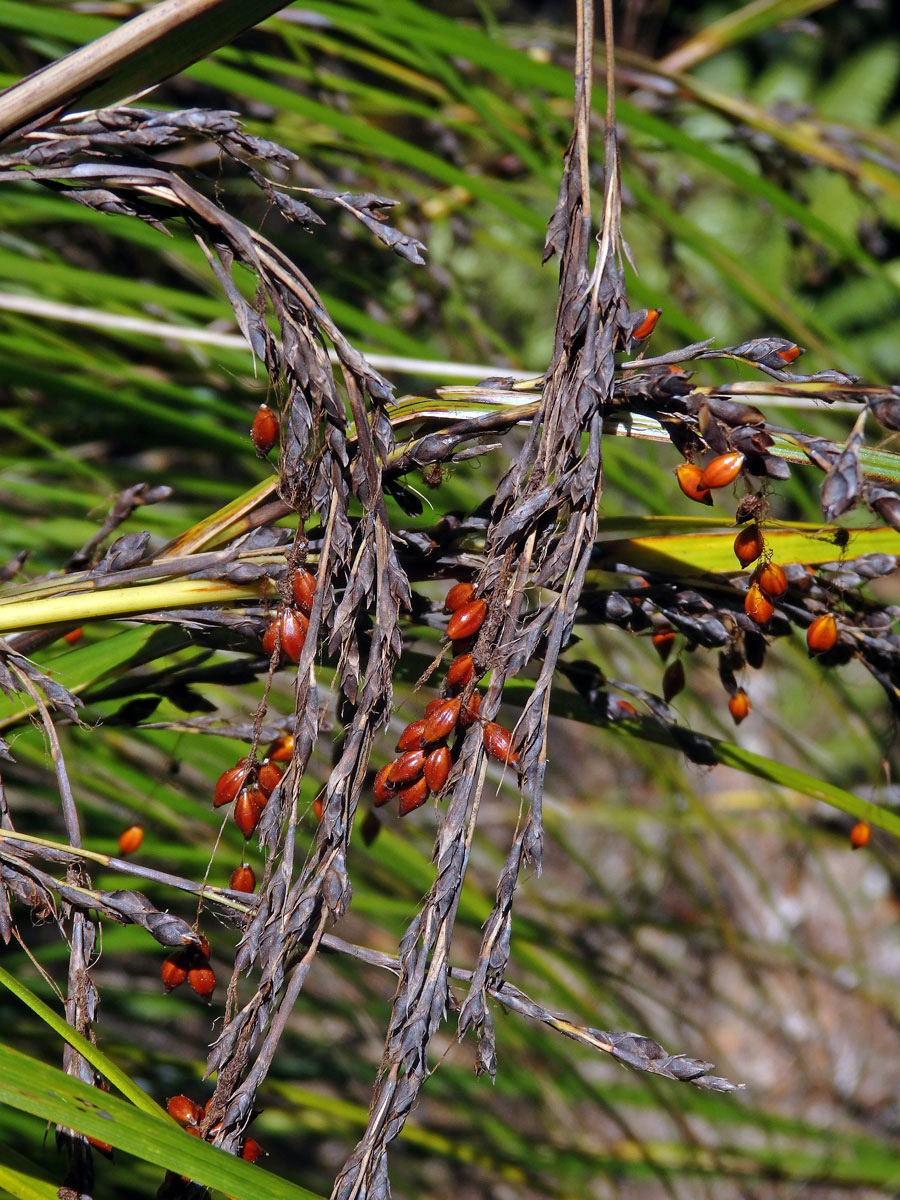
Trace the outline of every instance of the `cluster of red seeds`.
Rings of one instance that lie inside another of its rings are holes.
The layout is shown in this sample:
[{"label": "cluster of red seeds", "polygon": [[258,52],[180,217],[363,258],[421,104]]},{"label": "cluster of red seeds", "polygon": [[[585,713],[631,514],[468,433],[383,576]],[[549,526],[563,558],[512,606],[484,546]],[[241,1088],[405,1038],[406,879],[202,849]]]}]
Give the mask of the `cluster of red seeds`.
[{"label": "cluster of red seeds", "polygon": [[278,645],[282,659],[286,654],[293,662],[298,663],[305,643],[316,587],[315,578],[302,567],[295,572],[292,582],[293,605],[280,604],[274,618],[265,630],[262,641],[263,650],[271,656]]},{"label": "cluster of red seeds", "polygon": [[[168,1098],[167,1109],[170,1116],[192,1136],[200,1137],[199,1125],[207,1115],[210,1105],[210,1100],[205,1106],[201,1106],[185,1095],[181,1094]],[[240,1157],[251,1163],[256,1162],[264,1152],[258,1142],[252,1138],[246,1138],[241,1146]],[[210,1132],[215,1132],[217,1127],[215,1125]]]},{"label": "cluster of red seeds", "polygon": [[209,961],[210,947],[206,938],[201,937],[199,947],[190,947],[177,950],[166,958],[162,964],[161,975],[166,990],[170,991],[180,986],[186,981],[197,994],[207,999],[211,997],[216,985],[216,978]]},{"label": "cluster of red seeds", "polygon": [[[456,753],[448,744],[451,734],[467,729],[479,719],[481,692],[473,690],[464,704],[462,695],[473,680],[475,670],[473,657],[466,647],[482,626],[487,613],[487,602],[476,597],[472,583],[458,583],[448,591],[444,605],[445,611],[451,614],[446,632],[457,652],[447,671],[441,696],[429,702],[421,719],[412,722],[404,729],[396,746],[400,756],[379,770],[374,783],[375,806],[380,807],[396,796],[400,815],[405,816],[425,803],[431,793],[439,793],[446,784]],[[483,742],[488,755],[505,763],[517,764],[518,752],[512,747],[512,732],[495,722],[483,722]]]},{"label": "cluster of red seeds", "polygon": [[[282,763],[289,762],[293,752],[293,738],[280,738],[273,743],[262,762],[252,763],[249,757],[242,757],[234,766],[223,772],[216,783],[213,802],[216,808],[234,803],[234,820],[245,837],[250,837],[254,831],[271,794],[282,778]],[[253,890],[249,888],[237,887],[237,890]]]},{"label": "cluster of red seeds", "polygon": [[[789,585],[787,573],[766,551],[765,540],[758,522],[754,521],[738,532],[734,540],[734,553],[743,568],[756,563],[744,600],[744,613],[759,626],[766,626],[775,613],[775,602],[787,592]],[[711,504],[711,490],[732,483],[742,468],[745,456],[733,452],[717,456],[703,469],[692,463],[682,463],[675,471],[682,491],[693,499]],[[810,655],[826,653],[834,647],[838,639],[838,627],[834,614],[826,613],[812,620],[807,629],[807,643]],[[732,683],[727,687],[731,694],[727,705],[735,724],[739,724],[751,713],[752,703],[746,691]],[[682,690],[685,681],[682,664],[677,661],[668,666],[663,677],[663,696],[668,702]],[[667,659],[676,640],[676,633],[667,623],[657,627],[652,636],[652,642],[664,663]],[[795,585],[802,590],[802,580]]]}]

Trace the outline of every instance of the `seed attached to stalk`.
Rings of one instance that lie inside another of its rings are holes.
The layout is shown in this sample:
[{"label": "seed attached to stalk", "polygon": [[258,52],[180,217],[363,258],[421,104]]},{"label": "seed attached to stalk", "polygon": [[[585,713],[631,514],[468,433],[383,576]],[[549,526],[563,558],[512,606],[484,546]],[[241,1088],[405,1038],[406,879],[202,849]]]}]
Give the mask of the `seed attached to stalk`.
[{"label": "seed attached to stalk", "polygon": [[488,755],[502,762],[514,765],[518,762],[518,752],[512,745],[512,732],[496,722],[486,722],[483,728],[483,744]]},{"label": "seed attached to stalk", "polygon": [[713,501],[709,488],[701,486],[701,478],[703,473],[700,467],[693,463],[684,462],[676,470],[676,478],[680,488],[687,497],[697,502],[712,506]]},{"label": "seed attached to stalk", "polygon": [[308,618],[311,614],[316,586],[316,581],[314,576],[301,567],[295,572],[292,583],[292,589],[295,602],[300,611]]},{"label": "seed attached to stalk", "polygon": [[478,632],[484,621],[487,611],[487,603],[482,599],[475,599],[456,609],[451,617],[447,627],[447,636],[452,641],[462,640],[471,637]]},{"label": "seed attached to stalk", "polygon": [[810,655],[825,653],[836,645],[838,630],[836,620],[833,614],[826,613],[814,620],[807,629],[806,638]]},{"label": "seed attached to stalk", "polygon": [[451,754],[448,746],[440,746],[434,750],[427,756],[424,766],[424,778],[429,790],[436,793],[441,791],[448,777],[452,763]]},{"label": "seed attached to stalk", "polygon": [[716,457],[709,462],[702,472],[700,480],[700,487],[707,489],[716,489],[726,487],[735,480],[743,467],[746,458],[741,452],[730,452]]},{"label": "seed attached to stalk", "polygon": [[167,1105],[167,1110],[170,1116],[182,1126],[195,1125],[199,1123],[203,1115],[203,1108],[182,1094],[168,1098]]},{"label": "seed attached to stalk", "polygon": [[257,782],[260,789],[268,796],[281,781],[282,772],[279,766],[273,761],[266,759],[260,766],[257,773]]},{"label": "seed attached to stalk", "polygon": [[424,744],[424,734],[427,723],[427,719],[423,718],[409,723],[402,732],[396,746],[397,751],[402,752],[421,749]]},{"label": "seed attached to stalk", "polygon": [[743,568],[758,559],[764,550],[764,541],[762,533],[758,525],[754,523],[739,531],[734,540],[734,553]]},{"label": "seed attached to stalk", "polygon": [[216,985],[216,979],[215,974],[211,967],[207,965],[193,967],[188,974],[188,984],[200,996],[208,999],[212,994]]},{"label": "seed attached to stalk", "polygon": [[744,603],[745,614],[758,624],[763,625],[769,622],[774,613],[774,606],[758,585],[754,583],[748,589]]},{"label": "seed attached to stalk", "polygon": [[243,863],[233,871],[230,877],[230,889],[245,893],[253,893],[256,886],[256,879],[255,874],[251,866],[247,863]]},{"label": "seed attached to stalk", "polygon": [[78,627],[71,630],[65,634],[63,639],[67,644],[72,645],[76,644],[84,637],[84,631],[83,627]]},{"label": "seed attached to stalk", "polygon": [[478,717],[482,698],[481,693],[476,690],[472,694],[464,707],[461,708],[458,722],[460,729],[467,729],[474,724]]},{"label": "seed attached to stalk", "polygon": [[798,346],[794,344],[787,349],[782,351],[777,351],[777,357],[781,359],[787,364],[794,362],[799,357],[802,352]]},{"label": "seed attached to stalk", "polygon": [[655,328],[662,311],[660,308],[652,308],[647,310],[645,315],[632,330],[631,337],[633,341],[638,341],[643,340],[649,336]]},{"label": "seed attached to stalk", "polygon": [[777,599],[787,591],[788,581],[786,574],[781,566],[772,561],[758,568],[755,574],[755,581],[766,596],[772,599]]},{"label": "seed attached to stalk", "polygon": [[870,843],[872,834],[872,829],[870,824],[864,820],[860,820],[855,823],[850,832],[850,839],[851,845],[854,850],[866,847]]},{"label": "seed attached to stalk", "polygon": [[402,787],[412,783],[422,777],[426,756],[425,750],[417,750],[404,753],[392,763],[387,775],[387,782],[394,787]]},{"label": "seed attached to stalk", "polygon": [[275,762],[288,762],[292,760],[294,749],[294,740],[293,736],[288,735],[277,738],[271,745],[268,751],[267,758]]},{"label": "seed attached to stalk", "polygon": [[374,799],[375,807],[380,807],[392,799],[395,793],[389,781],[388,777],[391,769],[394,764],[389,762],[377,772],[373,785]]},{"label": "seed attached to stalk", "polygon": [[464,654],[455,658],[450,664],[445,677],[448,687],[457,689],[465,687],[474,677],[474,662],[472,654]]},{"label": "seed attached to stalk", "polygon": [[251,427],[251,439],[259,454],[266,456],[277,443],[280,435],[280,426],[277,416],[267,404],[263,403],[259,406]]},{"label": "seed attached to stalk", "polygon": [[250,1163],[256,1162],[264,1153],[259,1143],[254,1138],[246,1138],[240,1153],[240,1157],[244,1160]]},{"label": "seed attached to stalk", "polygon": [[428,744],[439,742],[447,738],[452,732],[459,718],[460,708],[460,699],[449,699],[441,702],[428,718],[424,732],[424,741]]},{"label": "seed attached to stalk", "polygon": [[189,957],[185,951],[177,951],[164,960],[161,967],[161,977],[166,990],[170,991],[178,987],[186,981],[188,976]]},{"label": "seed attached to stalk", "polygon": [[735,694],[731,696],[728,702],[728,707],[734,723],[738,725],[751,713],[752,705],[749,696],[743,689],[739,689]]},{"label": "seed attached to stalk", "polygon": [[461,582],[452,586],[445,597],[444,608],[445,612],[452,613],[475,598],[475,586],[470,582]]},{"label": "seed attached to stalk", "polygon": [[428,785],[424,777],[419,779],[414,783],[398,792],[398,810],[401,817],[405,816],[424,804],[428,800],[429,790]]},{"label": "seed attached to stalk", "polygon": [[120,835],[118,841],[120,854],[127,855],[135,853],[140,847],[143,841],[144,835],[143,828],[139,825],[134,825],[124,830]]},{"label": "seed attached to stalk", "polygon": [[250,837],[256,828],[268,798],[259,789],[251,788],[244,788],[238,796],[235,802],[234,813],[234,820],[245,837]]},{"label": "seed attached to stalk", "polygon": [[651,639],[653,645],[663,662],[667,660],[676,639],[675,631],[670,628],[661,629],[654,633]]},{"label": "seed attached to stalk", "polygon": [[295,663],[299,662],[309,624],[307,618],[301,613],[282,606],[276,616],[264,632],[262,643],[264,651],[270,655],[274,652],[276,644],[280,643],[281,652],[291,658]]},{"label": "seed attached to stalk", "polygon": [[217,781],[214,793],[214,807],[220,807],[232,803],[246,782],[250,769],[247,759],[242,759],[237,765],[222,773]]}]

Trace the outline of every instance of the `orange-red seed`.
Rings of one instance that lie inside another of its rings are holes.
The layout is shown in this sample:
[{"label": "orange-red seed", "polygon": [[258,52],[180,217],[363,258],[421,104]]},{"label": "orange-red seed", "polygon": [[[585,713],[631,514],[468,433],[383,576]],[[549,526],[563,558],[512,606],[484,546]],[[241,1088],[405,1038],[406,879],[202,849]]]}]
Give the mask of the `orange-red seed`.
[{"label": "orange-red seed", "polygon": [[709,488],[703,487],[701,483],[702,471],[700,467],[693,463],[684,462],[676,468],[676,478],[680,488],[687,497],[697,502],[709,505],[713,503]]},{"label": "orange-red seed", "polygon": [[207,965],[192,968],[188,974],[188,982],[190,987],[199,995],[205,998],[209,998],[215,989],[216,981],[215,972]]},{"label": "orange-red seed", "polygon": [[444,606],[445,612],[452,613],[472,600],[475,595],[474,585],[470,582],[462,582],[454,585],[450,588],[445,599]]},{"label": "orange-red seed", "polygon": [[701,488],[710,489],[722,488],[733,482],[741,471],[745,461],[745,456],[739,452],[728,452],[712,459],[707,465],[702,472],[699,484]]},{"label": "orange-red seed", "polygon": [[474,662],[472,654],[463,654],[453,659],[446,673],[446,684],[452,688],[463,688],[471,681],[474,675]]},{"label": "orange-red seed", "polygon": [[514,764],[518,763],[518,753],[512,746],[512,732],[495,722],[486,722],[483,728],[483,742],[485,749],[490,756],[500,761]]},{"label": "orange-red seed", "polygon": [[448,777],[452,763],[451,754],[448,746],[440,746],[434,750],[427,756],[424,766],[424,778],[430,791],[437,793],[442,789]]},{"label": "orange-red seed", "polygon": [[137,852],[143,842],[144,834],[143,828],[139,825],[134,825],[124,830],[120,835],[118,841],[120,854],[127,855]]},{"label": "orange-red seed", "polygon": [[388,783],[395,788],[410,784],[420,778],[423,772],[426,755],[424,750],[407,751],[392,763],[386,777]]},{"label": "orange-red seed", "polygon": [[401,817],[413,811],[426,802],[429,792],[428,785],[424,777],[419,779],[414,783],[398,792],[398,810]]},{"label": "orange-red seed", "polygon": [[758,624],[762,625],[767,623],[774,613],[774,606],[758,585],[754,583],[748,589],[744,603],[745,614]]},{"label": "orange-red seed", "polygon": [[734,552],[741,566],[747,566],[760,557],[764,549],[764,540],[759,526],[755,523],[739,531],[734,540]]},{"label": "orange-red seed", "polygon": [[455,610],[447,626],[447,636],[453,641],[468,638],[477,633],[484,621],[487,611],[487,603],[482,599],[474,599]]},{"label": "orange-red seed", "polygon": [[202,1108],[183,1094],[179,1094],[168,1099],[167,1104],[167,1110],[170,1116],[180,1124],[184,1126],[198,1124],[204,1114]]},{"label": "orange-red seed", "polygon": [[306,569],[300,568],[295,572],[292,583],[293,594],[296,605],[305,616],[310,617],[316,588],[316,580]]},{"label": "orange-red seed", "polygon": [[460,699],[450,699],[442,701],[428,718],[426,724],[424,732],[424,742],[431,743],[442,741],[450,735],[458,721],[460,710]]},{"label": "orange-red seed", "polygon": [[854,850],[867,846],[871,840],[872,830],[871,825],[864,820],[860,820],[855,823],[850,832],[850,839],[851,845]]},{"label": "orange-red seed", "polygon": [[256,884],[256,879],[255,874],[252,868],[249,864],[243,863],[233,871],[230,877],[230,889],[245,893],[251,893],[255,890]]},{"label": "orange-red seed", "polygon": [[738,725],[750,714],[752,706],[749,696],[743,689],[739,689],[736,693],[729,698],[728,707],[735,724]]},{"label": "orange-red seed", "polygon": [[424,718],[409,723],[402,732],[396,746],[396,750],[402,752],[421,749],[424,744],[424,731],[428,720]]},{"label": "orange-red seed", "polygon": [[773,562],[769,562],[757,569],[755,577],[757,583],[766,596],[773,600],[781,596],[787,591],[788,583],[786,574],[780,565]]},{"label": "orange-red seed", "polygon": [[806,638],[809,651],[812,654],[824,653],[833,648],[837,640],[837,624],[834,615],[830,613],[826,613],[814,620],[807,629]]},{"label": "orange-red seed", "polygon": [[263,403],[259,406],[251,427],[251,439],[258,452],[263,455],[268,454],[278,441],[280,434],[280,426],[277,416],[267,404]]}]

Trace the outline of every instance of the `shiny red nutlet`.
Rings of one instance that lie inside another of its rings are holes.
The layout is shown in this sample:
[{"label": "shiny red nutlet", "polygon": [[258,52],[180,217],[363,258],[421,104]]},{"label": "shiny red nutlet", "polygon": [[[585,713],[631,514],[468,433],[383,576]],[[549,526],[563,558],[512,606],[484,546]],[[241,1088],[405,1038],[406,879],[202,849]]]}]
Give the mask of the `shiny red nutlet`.
[{"label": "shiny red nutlet", "polygon": [[316,818],[317,822],[321,822],[324,814],[324,796],[322,791],[314,798],[313,805],[313,811]]},{"label": "shiny red nutlet", "polygon": [[108,1158],[112,1158],[113,1154],[113,1149],[112,1145],[90,1136],[85,1135],[88,1142],[93,1148]]},{"label": "shiny red nutlet", "polygon": [[518,753],[512,746],[512,732],[495,722],[486,722],[483,728],[483,745],[490,756],[504,763],[516,764],[518,760]]},{"label": "shiny red nutlet", "polygon": [[182,1094],[168,1098],[167,1105],[167,1113],[182,1126],[195,1125],[203,1118],[203,1108]]},{"label": "shiny red nutlet", "polygon": [[143,841],[144,835],[144,829],[139,825],[134,825],[124,830],[119,836],[118,843],[120,853],[124,855],[128,855],[136,852],[140,847]]},{"label": "shiny red nutlet", "polygon": [[188,977],[189,957],[185,951],[177,951],[164,960],[161,967],[161,977],[166,990],[170,991],[184,983]]},{"label": "shiny red nutlet", "polygon": [[270,655],[274,652],[276,643],[280,641],[281,654],[285,654],[295,662],[299,662],[309,625],[308,619],[301,613],[288,608],[282,607],[263,635],[262,643],[264,651]]},{"label": "shiny red nutlet", "polygon": [[444,740],[451,734],[456,725],[460,711],[460,699],[449,699],[441,702],[434,710],[427,720],[424,732],[424,740],[426,744],[436,743]]},{"label": "shiny red nutlet", "polygon": [[254,832],[261,814],[267,802],[267,797],[259,789],[251,788],[244,788],[235,800],[234,815],[234,820],[246,838]]},{"label": "shiny red nutlet", "polygon": [[255,874],[252,868],[249,864],[243,863],[233,871],[230,877],[229,886],[233,890],[245,893],[250,893],[254,892],[256,885],[256,879]]},{"label": "shiny red nutlet", "polygon": [[655,328],[662,311],[660,308],[652,308],[647,310],[646,314],[639,322],[636,327],[632,329],[631,338],[636,341],[643,340],[651,334]]},{"label": "shiny red nutlet", "polygon": [[806,638],[810,654],[824,653],[833,648],[836,643],[838,630],[836,620],[833,614],[826,613],[814,620],[807,629]]},{"label": "shiny red nutlet", "polygon": [[669,655],[676,639],[675,631],[670,628],[663,628],[654,633],[651,640],[653,645],[663,662],[665,662]]},{"label": "shiny red nutlet", "polygon": [[702,471],[699,483],[700,489],[718,489],[726,486],[735,480],[743,467],[746,458],[741,452],[728,452],[712,459]]},{"label": "shiny red nutlet", "polygon": [[395,793],[388,779],[389,774],[393,763],[389,763],[381,768],[376,775],[373,786],[374,798],[375,807],[380,807],[392,799]]},{"label": "shiny red nutlet", "polygon": [[701,486],[702,470],[695,464],[686,462],[679,465],[675,473],[680,488],[687,497],[698,502],[709,505],[713,503],[709,488]]},{"label": "shiny red nutlet", "polygon": [[232,803],[246,782],[250,770],[247,762],[243,760],[237,765],[222,773],[217,781],[214,793],[214,807],[220,807]]},{"label": "shiny red nutlet", "polygon": [[307,617],[311,614],[316,586],[315,578],[305,569],[300,568],[295,572],[292,583],[292,589],[295,602],[300,611]]},{"label": "shiny red nutlet", "polygon": [[257,782],[260,789],[268,796],[281,781],[282,773],[281,768],[274,762],[267,758],[260,766],[257,773]]},{"label": "shiny red nutlet", "polygon": [[396,750],[401,752],[421,749],[424,744],[424,733],[427,723],[427,719],[423,718],[409,723],[402,732],[396,746]]},{"label": "shiny red nutlet", "polygon": [[734,552],[741,566],[746,567],[760,557],[764,549],[764,539],[759,526],[754,523],[739,531],[734,540]]},{"label": "shiny red nutlet", "polygon": [[426,758],[424,766],[424,778],[430,791],[437,793],[441,791],[448,777],[452,764],[451,754],[448,746],[440,746],[432,751]]},{"label": "shiny red nutlet", "polygon": [[192,967],[188,974],[188,982],[190,987],[199,995],[205,998],[210,998],[216,986],[216,979],[214,971],[207,965]]},{"label": "shiny red nutlet", "polygon": [[448,613],[452,613],[473,600],[475,595],[474,585],[470,582],[462,582],[456,584],[449,589],[444,602],[444,610]]},{"label": "shiny red nutlet", "polygon": [[392,763],[386,777],[387,784],[396,788],[407,785],[417,780],[422,776],[426,755],[424,750],[407,751]]},{"label": "shiny red nutlet", "polygon": [[781,566],[772,561],[758,568],[755,574],[755,581],[766,596],[772,599],[777,599],[787,591],[788,581],[786,574]]},{"label": "shiny red nutlet", "polygon": [[458,722],[460,729],[468,729],[477,719],[479,712],[482,698],[481,693],[475,690],[469,698],[464,707],[461,708]]},{"label": "shiny red nutlet", "polygon": [[800,356],[802,352],[798,346],[795,344],[785,350],[776,352],[778,357],[788,364],[792,363]]},{"label": "shiny red nutlet", "polygon": [[774,614],[774,606],[758,585],[754,583],[748,589],[744,603],[744,609],[747,616],[760,625],[766,624]]},{"label": "shiny red nutlet", "polygon": [[463,639],[473,636],[481,627],[487,613],[487,603],[482,599],[476,599],[469,602],[454,611],[447,626],[447,636],[454,641]]},{"label": "shiny red nutlet", "polygon": [[400,817],[407,815],[425,803],[429,794],[428,784],[423,777],[411,785],[397,792],[399,803],[398,808]]},{"label": "shiny red nutlet", "polygon": [[457,689],[465,687],[474,677],[474,662],[472,654],[463,654],[453,659],[449,666],[445,677],[448,687]]},{"label": "shiny red nutlet", "polygon": [[244,1143],[239,1156],[244,1160],[250,1163],[256,1162],[264,1153],[259,1143],[254,1138],[247,1138]]},{"label": "shiny red nutlet", "polygon": [[749,696],[743,689],[739,689],[735,694],[730,697],[728,704],[730,713],[735,724],[738,725],[750,714],[752,706]]},{"label": "shiny red nutlet", "polygon": [[267,758],[275,762],[288,762],[292,760],[294,749],[294,740],[293,736],[286,735],[278,738],[271,744],[268,751]]},{"label": "shiny red nutlet", "polygon": [[258,452],[262,455],[267,455],[279,440],[280,432],[280,426],[277,416],[267,404],[263,403],[259,406],[251,427],[251,439]]},{"label": "shiny red nutlet", "polygon": [[428,702],[424,710],[424,716],[426,719],[431,717],[437,709],[441,707],[445,702],[443,698],[438,697]]},{"label": "shiny red nutlet", "polygon": [[872,834],[872,828],[870,824],[863,820],[858,820],[851,829],[849,836],[851,845],[854,850],[863,848],[870,843]]},{"label": "shiny red nutlet", "polygon": [[79,642],[84,637],[84,631],[83,627],[78,627],[71,630],[65,634],[63,639],[68,645],[73,645]]}]

